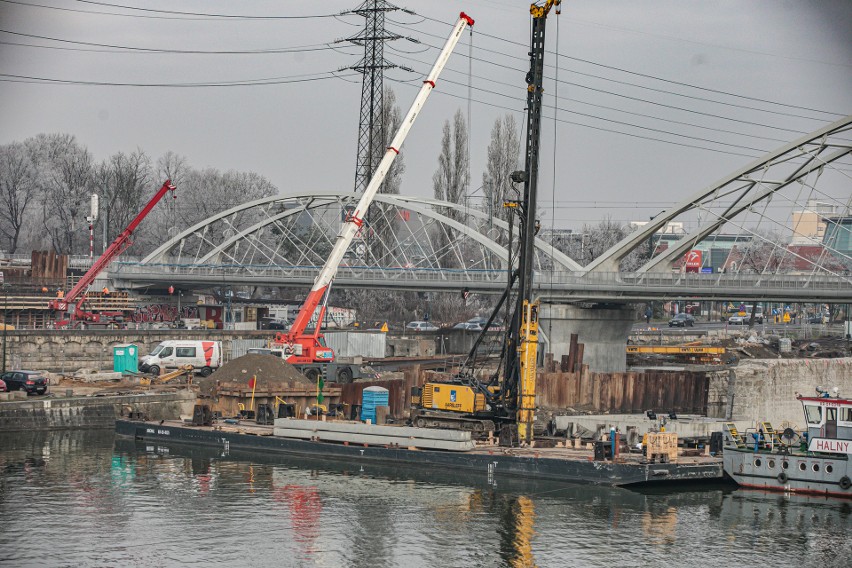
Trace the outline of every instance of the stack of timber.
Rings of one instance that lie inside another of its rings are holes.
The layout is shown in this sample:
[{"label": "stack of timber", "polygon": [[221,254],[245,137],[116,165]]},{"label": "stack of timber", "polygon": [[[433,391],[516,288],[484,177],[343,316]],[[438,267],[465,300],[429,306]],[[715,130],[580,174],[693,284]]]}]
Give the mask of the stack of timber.
[{"label": "stack of timber", "polygon": [[384,425],[376,425],[351,422],[327,422],[312,420],[285,418],[275,420],[274,436],[307,440],[338,442],[350,444],[385,446],[413,449],[430,449],[456,451],[469,451],[476,447],[470,432]]}]

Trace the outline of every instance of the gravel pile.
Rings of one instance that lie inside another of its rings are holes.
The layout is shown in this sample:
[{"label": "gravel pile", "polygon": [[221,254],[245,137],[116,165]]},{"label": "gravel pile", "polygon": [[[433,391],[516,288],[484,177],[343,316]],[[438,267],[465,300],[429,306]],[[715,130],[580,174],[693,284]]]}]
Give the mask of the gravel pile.
[{"label": "gravel pile", "polygon": [[279,390],[300,385],[312,385],[313,383],[294,367],[280,358],[272,355],[249,354],[233,360],[221,367],[208,377],[195,380],[202,394],[210,393],[218,383],[222,387],[247,387],[249,379],[255,375],[257,379],[256,390]]}]

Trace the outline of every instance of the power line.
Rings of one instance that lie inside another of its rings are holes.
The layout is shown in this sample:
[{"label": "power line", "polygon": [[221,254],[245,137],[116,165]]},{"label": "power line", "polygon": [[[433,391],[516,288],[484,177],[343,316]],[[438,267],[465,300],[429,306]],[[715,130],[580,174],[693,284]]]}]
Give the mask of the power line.
[{"label": "power line", "polygon": [[766,52],[748,49],[731,47],[726,45],[701,42],[684,38],[662,34],[657,34],[615,26],[611,26],[589,21],[585,21],[572,18],[572,23],[580,25],[594,26],[614,30],[660,38],[674,41],[678,41],[708,47],[718,48],[734,51],[796,61],[843,67],[852,67],[850,65],[806,58],[789,56]]},{"label": "power line", "polygon": [[[559,58],[567,59],[632,75],[676,85],[757,102],[831,115],[838,117],[846,114],[779,102],[766,99],[758,98],[700,86],[633,71],[563,54],[558,54]],[[479,35],[528,49],[526,45],[506,38],[492,35],[479,31]],[[425,19],[449,26],[452,25],[440,20],[417,14]],[[494,50],[484,50],[513,58],[521,59],[522,58]],[[677,93],[669,93],[687,97],[689,95],[681,95]],[[815,120],[819,120],[809,117],[800,117]],[[551,55],[557,55],[552,52],[547,52]],[[717,104],[733,104],[721,102]],[[776,112],[764,110],[763,112]],[[641,85],[633,85],[641,88]]]},{"label": "power line", "polygon": [[[8,77],[0,81],[5,82],[74,85],[99,86],[127,87],[188,88],[219,87],[261,86],[309,82],[336,78],[335,71],[326,71],[318,74],[327,76],[312,77],[308,75],[317,75],[317,73],[287,77],[277,77],[224,82],[184,83],[136,83],[130,82],[124,83],[58,79],[52,78],[18,75],[0,73],[0,77]],[[355,73],[345,75],[350,77]]]},{"label": "power line", "polygon": [[[665,134],[689,139],[702,142],[707,142],[715,144],[766,153],[767,150],[740,145],[721,142],[709,139],[692,136],[634,124],[580,112],[572,111],[573,115],[600,120],[624,126],[637,128],[660,134]],[[507,95],[494,91],[477,87],[476,90],[487,93],[510,98],[514,98],[510,95]],[[461,86],[465,86],[463,84],[444,78],[443,82]],[[551,105],[544,105],[542,107],[557,110],[567,110]]]},{"label": "power line", "polygon": [[183,20],[187,21],[198,20],[219,20],[219,18],[207,17],[208,18],[196,17],[160,16],[155,15],[129,14],[91,10],[85,10],[25,2],[13,0],[0,0],[0,2],[35,8],[39,8],[67,12],[94,15],[99,15],[146,19],[167,20]]},{"label": "power line", "polygon": [[[563,119],[555,119],[559,122],[576,126],[587,128],[601,132],[607,132],[631,137],[641,139],[675,145],[679,147],[696,149],[740,157],[755,158],[760,157],[752,154],[732,152],[718,149],[672,141],[600,127],[590,125]],[[473,102],[500,109],[522,114],[524,110],[504,106],[473,98]],[[467,96],[456,95],[443,90],[436,90],[435,95],[447,96],[458,99],[467,100]],[[413,88],[420,88],[416,86],[404,81],[390,79],[395,82]],[[553,117],[543,117],[551,120]]]},{"label": "power line", "polygon": [[[775,142],[785,143],[789,140],[766,137],[757,135],[723,129],[670,119],[658,116],[629,111],[617,108],[574,99],[567,97],[555,96],[555,100],[562,100],[626,114],[676,124],[718,132],[743,136]],[[503,82],[478,75],[472,75],[473,78],[497,84],[503,86],[513,86]],[[423,61],[414,58],[401,55],[401,58],[425,64]],[[737,121],[738,120],[719,116],[711,115],[715,118]],[[448,68],[447,71],[459,74],[465,74],[460,71]],[[500,93],[496,93],[502,96],[509,98],[517,98],[513,95],[507,95]],[[803,134],[803,132],[792,130],[788,131],[798,134]],[[555,79],[556,84],[563,82],[561,80]],[[583,86],[573,83],[568,83],[573,86]],[[758,125],[772,128],[774,127],[766,125]],[[610,93],[616,96],[622,96],[615,93]],[[559,108],[559,110],[568,110]]]},{"label": "power line", "polygon": [[327,14],[296,16],[256,16],[229,14],[223,14],[199,12],[190,12],[167,10],[161,10],[116,4],[91,0],[75,0],[81,3],[102,6],[110,8],[117,8],[148,13],[177,15],[184,16],[200,16],[210,18],[235,19],[256,20],[293,20],[319,18],[329,18],[344,14],[347,12],[342,12],[338,14]]},{"label": "power line", "polygon": [[[187,54],[242,55],[294,53],[331,50],[335,49],[327,44],[315,44],[285,48],[260,49],[256,50],[180,50],[138,47],[69,40],[47,36],[23,33],[0,29],[0,33],[4,33],[12,35],[57,42],[120,50],[125,50],[133,52],[178,54]],[[23,44],[16,44],[31,47],[51,48],[51,46],[42,46]],[[122,51],[116,52],[100,51],[104,53],[122,53]]]},{"label": "power line", "polygon": [[[618,97],[681,111],[740,123],[755,126],[799,134],[803,134],[803,131],[784,128],[761,123],[731,118],[716,114],[703,112],[667,104],[596,88],[568,81],[559,80],[560,83]],[[474,60],[484,63],[518,72],[523,73],[526,71],[520,69],[494,62],[486,59],[474,58]],[[699,99],[712,103],[725,104],[729,106],[739,106],[726,103],[722,103],[709,99]],[[436,47],[422,41],[423,44],[436,49]],[[640,85],[632,85],[641,88],[645,88]],[[546,78],[555,81],[551,76]],[[622,83],[631,85],[630,83]]]}]

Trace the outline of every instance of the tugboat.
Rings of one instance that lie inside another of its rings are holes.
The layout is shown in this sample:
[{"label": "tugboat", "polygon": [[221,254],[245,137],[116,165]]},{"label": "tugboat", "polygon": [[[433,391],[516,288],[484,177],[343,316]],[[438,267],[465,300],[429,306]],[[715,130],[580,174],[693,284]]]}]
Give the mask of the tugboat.
[{"label": "tugboat", "polygon": [[732,424],[726,424],[723,464],[725,473],[740,486],[775,491],[852,498],[852,467],[849,462],[852,457],[852,399],[839,397],[837,387],[832,394],[817,386],[818,397],[796,396],[802,404],[808,431],[799,434],[788,427],[779,435],[768,422],[762,423],[757,432],[750,432],[746,441]]}]

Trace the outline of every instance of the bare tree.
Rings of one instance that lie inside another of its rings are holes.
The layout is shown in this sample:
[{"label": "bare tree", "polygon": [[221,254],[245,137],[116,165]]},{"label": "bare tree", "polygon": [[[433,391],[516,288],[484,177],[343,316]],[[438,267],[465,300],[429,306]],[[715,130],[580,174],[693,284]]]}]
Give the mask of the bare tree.
[{"label": "bare tree", "polygon": [[163,178],[159,181],[171,180],[172,184],[177,186],[181,184],[185,175],[187,174],[190,168],[185,157],[177,154],[171,151],[168,151],[157,160],[156,169],[158,179]]},{"label": "bare tree", "polygon": [[40,183],[44,216],[43,222],[46,233],[55,251],[64,254],[72,254],[81,249],[87,240],[85,232],[77,229],[85,224],[86,211],[89,205],[89,197],[92,191],[92,159],[88,150],[81,146],[73,135],[61,134],[46,135],[40,134],[33,141],[33,152],[40,164]]},{"label": "bare tree", "polygon": [[[105,234],[110,242],[118,235],[141,210],[144,205],[152,197],[155,190],[150,159],[140,148],[128,155],[120,152],[112,156],[105,162],[94,169],[96,177],[103,179],[106,184],[99,186],[101,215],[99,220],[106,228]],[[142,225],[140,231],[150,230],[150,225]]]},{"label": "bare tree", "polygon": [[503,208],[502,204],[512,196],[512,185],[510,177],[511,173],[518,169],[520,149],[520,140],[517,124],[513,115],[508,113],[501,119],[496,119],[491,132],[491,140],[488,147],[486,170],[482,176],[483,202],[485,212],[491,217],[508,220],[509,211]]},{"label": "bare tree", "polygon": [[38,193],[37,171],[32,154],[24,143],[15,142],[0,147],[0,232],[7,244],[9,254],[14,254],[18,247],[18,243],[21,232],[28,218],[27,214]]},{"label": "bare tree", "polygon": [[[449,121],[445,122],[443,130],[441,149],[438,168],[433,176],[433,185],[434,195],[436,199],[458,204],[462,203],[470,181],[468,143],[468,135],[464,118],[460,109],[454,115],[452,128]],[[437,250],[440,256],[439,260],[442,266],[450,267],[456,261],[450,251],[450,243],[454,241],[453,231],[448,227],[446,232],[442,231],[435,235]],[[450,218],[463,223],[463,212],[455,209],[445,211]]]},{"label": "bare tree", "polygon": [[736,272],[768,273],[777,272],[784,262],[787,251],[785,246],[777,244],[785,241],[778,233],[771,231],[755,231],[749,243],[741,248],[737,246],[732,247],[726,264],[736,262]]},{"label": "bare tree", "polygon": [[[384,92],[382,113],[384,128],[384,147],[388,147],[400,125],[402,118],[401,111],[397,103],[395,92],[388,86]],[[398,148],[399,152],[387,173],[381,191],[382,193],[399,195],[402,181],[402,176],[405,171],[404,157],[402,148]]]},{"label": "bare tree", "polygon": [[460,204],[470,181],[468,146],[468,135],[464,118],[460,109],[454,115],[452,128],[448,120],[444,124],[438,169],[433,176],[433,189],[435,198],[453,203]]},{"label": "bare tree", "polygon": [[[251,172],[229,171],[223,174],[212,167],[202,170],[190,170],[182,177],[177,195],[178,222],[184,229],[204,219],[210,218],[220,212],[246,202],[278,194],[277,188],[261,175]],[[239,219],[244,216],[237,216],[234,222]]]},{"label": "bare tree", "polygon": [[[595,225],[584,224],[580,232],[571,234],[553,241],[554,246],[582,265],[588,265],[633,231],[629,225],[624,225],[607,217]],[[649,259],[646,247],[640,247],[628,255],[621,263],[621,271],[633,272]]]}]

